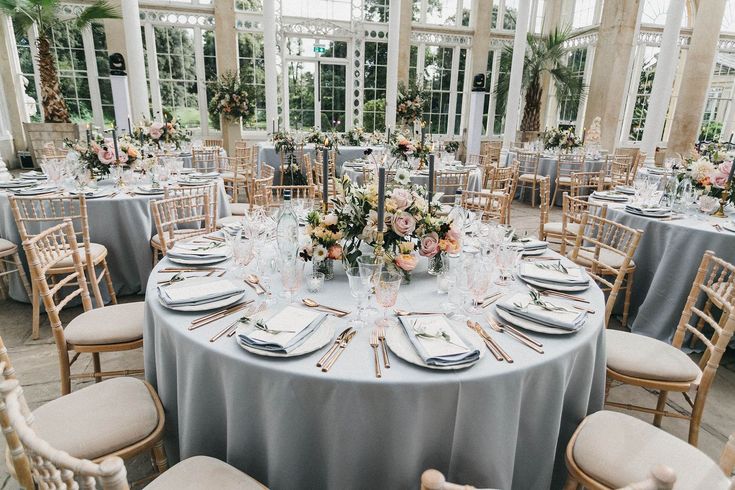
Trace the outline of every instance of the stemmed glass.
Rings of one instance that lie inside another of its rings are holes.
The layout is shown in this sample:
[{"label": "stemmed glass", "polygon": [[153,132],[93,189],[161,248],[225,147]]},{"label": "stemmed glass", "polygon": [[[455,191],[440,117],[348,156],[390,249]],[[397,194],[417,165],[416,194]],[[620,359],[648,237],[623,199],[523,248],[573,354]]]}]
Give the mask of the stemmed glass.
[{"label": "stemmed glass", "polygon": [[304,268],[304,262],[299,258],[292,259],[285,259],[280,262],[280,272],[283,289],[289,293],[289,303],[294,303],[296,293],[301,288]]},{"label": "stemmed glass", "polygon": [[396,304],[398,293],[402,279],[400,274],[393,272],[381,272],[378,278],[376,288],[376,299],[383,309],[383,317],[379,324],[385,327],[389,327],[392,323],[388,316],[388,309],[392,307]]},{"label": "stemmed glass", "polygon": [[348,278],[351,294],[357,301],[357,315],[350,322],[351,325],[364,324],[365,322],[363,318],[364,305],[364,301],[367,297],[370,289],[372,285],[370,280],[366,281],[363,280],[359,267],[353,267],[346,270],[346,274]]},{"label": "stemmed glass", "polygon": [[231,249],[235,263],[238,267],[238,271],[242,270],[243,278],[245,274],[245,269],[252,259],[253,255],[253,240],[243,236],[244,235],[242,230],[238,230],[235,234],[224,233],[225,238],[227,243]]},{"label": "stemmed glass", "polygon": [[467,269],[467,280],[472,299],[472,303],[467,309],[468,313],[475,315],[482,313],[481,306],[491,285],[493,278],[493,272],[484,261],[480,261],[480,263],[471,268]]},{"label": "stemmed glass", "polygon": [[[372,290],[377,287],[377,281],[382,270],[383,266],[382,258],[371,255],[361,255],[357,260],[360,275],[363,281],[366,285],[370,285],[370,289],[368,290],[368,301],[372,295]],[[367,311],[376,312],[376,310],[369,301],[368,302]]]},{"label": "stemmed glass", "polygon": [[500,273],[496,284],[500,286],[507,286],[509,281],[512,280],[513,271],[520,255],[518,249],[514,246],[510,244],[505,244],[499,247],[497,253],[497,262]]}]

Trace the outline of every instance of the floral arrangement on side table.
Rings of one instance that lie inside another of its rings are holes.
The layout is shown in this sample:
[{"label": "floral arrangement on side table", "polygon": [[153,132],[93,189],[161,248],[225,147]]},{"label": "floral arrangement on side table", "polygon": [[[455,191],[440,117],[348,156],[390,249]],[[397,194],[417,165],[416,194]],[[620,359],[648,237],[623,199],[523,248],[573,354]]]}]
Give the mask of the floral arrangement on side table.
[{"label": "floral arrangement on side table", "polygon": [[160,148],[162,143],[175,145],[176,149],[181,149],[181,143],[190,141],[190,132],[182,128],[179,122],[169,111],[164,109],[163,114],[163,122],[155,121],[151,121],[144,119],[139,125],[134,128],[133,133],[134,139],[142,145],[146,143],[151,143],[156,145]]},{"label": "floral arrangement on side table", "polygon": [[557,128],[544,131],[542,137],[545,150],[554,149],[558,149],[566,151],[582,146],[582,140],[570,129],[561,130]]},{"label": "floral arrangement on side table", "polygon": [[418,82],[409,86],[399,82],[398,91],[398,95],[396,115],[398,120],[405,125],[411,125],[417,120],[421,120],[423,113],[423,108],[426,98],[426,93]]},{"label": "floral arrangement on side table", "polygon": [[220,75],[218,79],[212,86],[212,93],[208,108],[211,114],[220,114],[227,119],[231,121],[236,121],[241,118],[245,121],[250,120],[254,115],[254,106],[250,103],[250,99],[247,82],[243,77],[245,72],[241,75],[234,71],[227,71]]}]

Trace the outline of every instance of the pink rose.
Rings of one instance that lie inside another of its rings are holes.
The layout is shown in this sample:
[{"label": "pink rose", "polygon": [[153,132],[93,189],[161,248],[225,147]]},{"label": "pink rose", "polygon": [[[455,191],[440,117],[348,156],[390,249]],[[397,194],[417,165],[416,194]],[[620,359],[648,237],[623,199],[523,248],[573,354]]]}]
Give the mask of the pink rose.
[{"label": "pink rose", "polygon": [[412,196],[410,191],[406,189],[402,188],[397,188],[392,191],[390,196],[396,204],[397,210],[403,211],[408,208],[412,200]]},{"label": "pink rose", "polygon": [[328,258],[336,260],[340,260],[342,257],[342,246],[339,244],[335,244],[328,248]]},{"label": "pink rose", "polygon": [[728,179],[733,163],[734,162],[725,162],[720,164],[718,168],[711,176],[711,180],[713,185],[717,187],[724,188],[727,183]]},{"label": "pink rose", "polygon": [[408,254],[401,254],[397,255],[394,261],[397,267],[407,272],[412,271],[416,266],[419,260],[414,255]]},{"label": "pink rose", "polygon": [[449,240],[455,241],[459,241],[461,238],[461,233],[457,228],[456,226],[452,225],[449,229],[446,236]]},{"label": "pink rose", "polygon": [[109,149],[101,148],[97,154],[98,158],[102,164],[108,165],[113,163],[115,160],[115,155],[113,150]]},{"label": "pink rose", "polygon": [[163,124],[158,122],[153,122],[155,123],[152,123],[149,129],[149,136],[154,139],[156,139],[156,140],[161,138],[163,134]]},{"label": "pink rose", "polygon": [[416,225],[416,221],[410,214],[405,212],[401,212],[395,216],[392,222],[391,226],[394,232],[400,236],[404,237],[412,234],[415,229]]},{"label": "pink rose", "polygon": [[439,238],[437,232],[432,232],[423,236],[420,241],[420,250],[419,252],[421,256],[432,258],[439,252]]}]

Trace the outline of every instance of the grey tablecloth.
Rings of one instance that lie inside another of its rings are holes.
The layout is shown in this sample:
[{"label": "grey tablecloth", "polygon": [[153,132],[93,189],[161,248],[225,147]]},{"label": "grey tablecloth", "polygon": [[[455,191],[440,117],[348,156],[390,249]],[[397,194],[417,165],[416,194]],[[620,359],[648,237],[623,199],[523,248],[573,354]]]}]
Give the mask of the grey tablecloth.
[{"label": "grey tablecloth", "polygon": [[[343,166],[340,175],[349,177],[351,181],[359,185],[362,185],[364,180],[362,169],[347,166]],[[477,192],[481,190],[482,182],[482,173],[478,168],[469,172],[467,190],[473,191]],[[412,172],[411,175],[411,181],[414,185],[423,186],[428,186],[429,179],[427,174]]]},{"label": "grey tablecloth", "polygon": [[[605,373],[602,293],[594,286],[586,294],[597,313],[582,330],[573,335],[549,336],[530,334],[543,342],[546,353],[542,356],[501,334],[492,334],[514,359],[515,364],[499,363],[489,353],[473,368],[455,372],[438,372],[410,365],[392,355],[392,365],[380,380],[374,377],[368,330],[361,330],[329,373],[323,373],[314,365],[327,347],[307,356],[287,360],[266,358],[244,352],[231,337],[211,343],[207,340],[229,320],[188,332],[187,324],[198,315],[167,311],[156,298],[155,273],[148,284],[144,335],[146,378],[156,387],[166,411],[169,458],[175,460],[201,454],[217,457],[243,470],[275,490],[295,488],[322,489],[416,489],[422,470],[433,467],[444,471],[452,481],[467,482],[479,487],[530,489],[560,488],[565,474],[563,452],[571,434],[583,416],[602,407]],[[399,308],[437,309],[445,297],[436,294],[436,280],[427,275],[424,261],[421,272],[415,272],[412,284],[401,286],[398,302]],[[344,274],[337,265],[335,279],[313,298],[333,306],[354,309]],[[338,333],[346,326],[349,316],[337,326]]]},{"label": "grey tablecloth", "polygon": [[[658,220],[630,214],[621,209],[623,205],[608,204],[607,218],[633,228],[642,230],[643,234],[634,258],[636,266],[632,295],[629,325],[633,332],[670,342],[673,337],[699,266],[705,251],[710,250],[726,261],[735,262],[735,232],[716,230],[711,224],[724,221],[709,217],[705,220],[690,218],[678,220]],[[731,209],[731,219],[735,217]]]},{"label": "grey tablecloth", "polygon": [[[258,171],[263,163],[268,164],[276,170],[274,174],[274,183],[280,182],[280,172],[279,168],[280,160],[280,156],[276,153],[273,143],[261,143],[258,157]],[[338,173],[344,162],[364,157],[364,151],[369,148],[377,149],[383,147],[377,146],[339,146],[336,161],[336,170]],[[310,154],[314,159],[315,155],[315,150],[314,145],[310,144],[305,146],[305,152]]]},{"label": "grey tablecloth", "polygon": [[[142,293],[152,268],[152,254],[149,243],[150,238],[155,232],[155,224],[151,215],[149,202],[162,196],[132,195],[121,193],[112,198],[87,199],[88,215],[91,241],[106,246],[108,251],[107,260],[116,293],[121,295]],[[17,244],[21,250],[22,262],[27,266],[16,224],[11,211],[7,193],[0,191],[0,236]],[[10,296],[19,301],[29,301],[17,275],[11,275]],[[230,216],[229,202],[223,185],[220,180],[220,186],[218,210],[219,217]],[[112,184],[104,181],[100,187]],[[101,286],[101,291],[106,295],[106,289]]]}]

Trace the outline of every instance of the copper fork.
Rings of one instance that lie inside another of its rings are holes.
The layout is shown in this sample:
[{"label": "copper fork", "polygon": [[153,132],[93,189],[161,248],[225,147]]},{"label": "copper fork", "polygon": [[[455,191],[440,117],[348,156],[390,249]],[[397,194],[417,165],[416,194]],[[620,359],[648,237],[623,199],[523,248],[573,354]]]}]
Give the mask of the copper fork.
[{"label": "copper fork", "polygon": [[372,347],[374,356],[374,360],[375,378],[381,378],[382,374],[381,374],[379,357],[378,350],[379,342],[377,329],[373,329],[371,333],[370,342],[370,346]]}]

